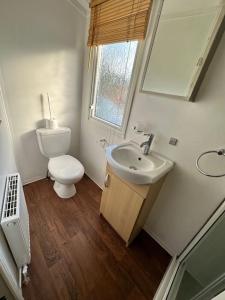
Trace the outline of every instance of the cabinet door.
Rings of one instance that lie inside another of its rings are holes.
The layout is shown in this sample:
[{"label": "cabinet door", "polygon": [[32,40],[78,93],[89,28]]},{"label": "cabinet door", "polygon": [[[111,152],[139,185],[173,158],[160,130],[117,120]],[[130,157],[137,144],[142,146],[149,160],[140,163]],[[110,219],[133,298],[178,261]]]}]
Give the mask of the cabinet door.
[{"label": "cabinet door", "polygon": [[100,211],[106,219],[124,240],[128,241],[133,228],[143,203],[144,199],[127,185],[123,182],[117,177],[111,173],[108,173],[107,183],[102,195]]}]

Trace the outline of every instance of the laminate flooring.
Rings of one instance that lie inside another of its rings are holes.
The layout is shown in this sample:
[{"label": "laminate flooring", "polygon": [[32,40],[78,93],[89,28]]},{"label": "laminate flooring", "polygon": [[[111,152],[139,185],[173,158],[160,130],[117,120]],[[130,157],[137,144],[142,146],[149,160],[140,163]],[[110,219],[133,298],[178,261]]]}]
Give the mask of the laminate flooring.
[{"label": "laminate flooring", "polygon": [[67,199],[60,199],[53,190],[53,181],[45,179],[26,185],[24,189],[30,217],[31,245],[32,260],[29,270],[31,279],[28,285],[23,287],[23,292],[25,300],[73,300],[118,300],[123,299],[136,300],[153,299],[154,295],[171,258],[169,254],[158,245],[146,232],[142,231],[133,243],[127,249],[124,242],[104,219],[99,216],[99,210],[101,195],[101,189],[89,178],[85,175],[83,179],[76,185],[77,193],[74,197]]}]

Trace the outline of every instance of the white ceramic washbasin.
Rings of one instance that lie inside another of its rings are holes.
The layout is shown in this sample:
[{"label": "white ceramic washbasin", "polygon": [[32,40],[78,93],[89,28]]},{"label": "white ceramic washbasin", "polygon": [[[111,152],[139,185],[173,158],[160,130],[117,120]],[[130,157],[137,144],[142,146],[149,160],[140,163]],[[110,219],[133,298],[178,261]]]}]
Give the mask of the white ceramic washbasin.
[{"label": "white ceramic washbasin", "polygon": [[149,155],[142,155],[140,147],[139,147],[132,143],[125,143],[127,144],[115,145],[111,145],[106,148],[106,157],[109,164],[117,175],[123,179],[129,182],[137,184],[145,184],[154,183],[160,179],[164,175],[170,171],[173,167],[174,163],[161,155],[153,151],[150,151]]}]

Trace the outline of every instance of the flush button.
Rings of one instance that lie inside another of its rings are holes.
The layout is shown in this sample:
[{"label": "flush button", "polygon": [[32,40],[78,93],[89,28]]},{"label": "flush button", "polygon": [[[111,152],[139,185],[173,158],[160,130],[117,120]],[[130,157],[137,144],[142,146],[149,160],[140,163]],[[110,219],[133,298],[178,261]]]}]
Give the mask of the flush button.
[{"label": "flush button", "polygon": [[169,145],[170,144],[174,146],[176,146],[178,142],[178,139],[173,137],[171,137],[169,141]]}]

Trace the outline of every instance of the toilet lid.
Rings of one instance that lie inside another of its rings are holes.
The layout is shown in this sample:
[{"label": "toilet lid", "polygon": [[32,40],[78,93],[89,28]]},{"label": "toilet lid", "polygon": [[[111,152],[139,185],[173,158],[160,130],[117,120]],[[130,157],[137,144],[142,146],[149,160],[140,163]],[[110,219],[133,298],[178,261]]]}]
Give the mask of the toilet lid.
[{"label": "toilet lid", "polygon": [[52,176],[56,178],[63,179],[69,179],[76,178],[84,175],[84,168],[82,164],[75,158],[69,155],[63,155],[61,156],[55,157],[50,159],[49,161],[48,168]]}]

